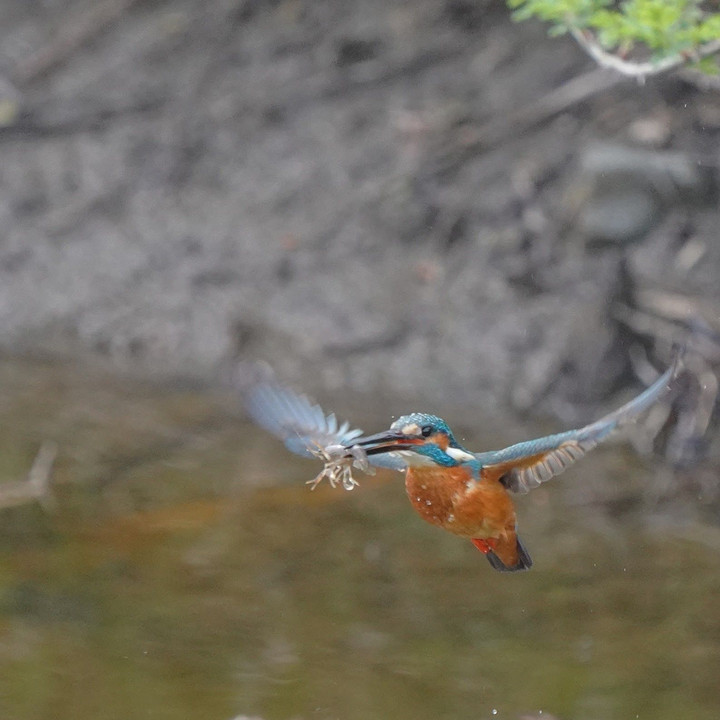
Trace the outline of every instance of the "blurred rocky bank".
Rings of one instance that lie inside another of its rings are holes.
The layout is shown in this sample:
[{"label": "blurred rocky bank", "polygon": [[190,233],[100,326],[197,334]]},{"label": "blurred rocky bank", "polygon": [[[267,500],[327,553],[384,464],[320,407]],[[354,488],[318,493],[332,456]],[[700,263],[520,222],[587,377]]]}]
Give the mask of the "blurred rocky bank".
[{"label": "blurred rocky bank", "polygon": [[678,73],[639,84],[599,71],[570,39],[548,39],[542,25],[512,23],[505,3],[486,0],[400,1],[192,0],[75,0],[42,4],[3,0],[0,51],[0,343],[6,353],[105,357],[111,365],[149,375],[194,377],[212,384],[237,362],[267,359],[285,380],[318,393],[346,390],[377,396],[390,390],[415,402],[505,408],[577,422],[617,400],[616,391],[638,387],[667,362],[673,341],[690,343],[694,382],[688,381],[689,406],[675,459],[687,458],[713,413],[720,360],[720,244],[717,237],[720,145],[720,91],[692,75]]}]

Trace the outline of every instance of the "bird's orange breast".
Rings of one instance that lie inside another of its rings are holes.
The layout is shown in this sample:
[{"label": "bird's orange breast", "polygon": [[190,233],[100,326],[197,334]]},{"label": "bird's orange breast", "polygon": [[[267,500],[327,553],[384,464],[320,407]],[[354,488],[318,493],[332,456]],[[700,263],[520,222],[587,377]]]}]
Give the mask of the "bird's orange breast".
[{"label": "bird's orange breast", "polygon": [[410,468],[406,472],[406,489],[410,502],[424,520],[463,537],[474,538],[500,537],[515,526],[515,511],[511,500],[506,490],[497,480],[489,479],[474,480],[467,469],[460,467],[447,468],[431,466]]}]

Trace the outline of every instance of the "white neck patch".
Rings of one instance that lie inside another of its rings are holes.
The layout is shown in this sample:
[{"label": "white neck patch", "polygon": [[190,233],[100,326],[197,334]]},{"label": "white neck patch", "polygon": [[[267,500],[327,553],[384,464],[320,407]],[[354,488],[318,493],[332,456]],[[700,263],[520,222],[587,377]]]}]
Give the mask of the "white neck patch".
[{"label": "white neck patch", "polygon": [[459,448],[448,447],[445,451],[448,455],[459,462],[466,462],[471,461],[475,459],[474,455],[463,450]]}]

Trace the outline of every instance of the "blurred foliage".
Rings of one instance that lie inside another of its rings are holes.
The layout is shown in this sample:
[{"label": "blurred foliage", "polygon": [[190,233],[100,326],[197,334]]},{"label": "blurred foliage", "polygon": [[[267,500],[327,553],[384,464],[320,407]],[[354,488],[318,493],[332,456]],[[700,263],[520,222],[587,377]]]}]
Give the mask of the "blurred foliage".
[{"label": "blurred foliage", "polygon": [[720,13],[704,8],[708,4],[695,0],[628,0],[618,3],[608,0],[508,0],[508,5],[514,9],[513,17],[517,20],[536,18],[551,23],[550,33],[557,36],[574,30],[592,34],[592,40],[604,50],[625,57],[633,51],[647,52],[654,63],[682,55],[690,63],[695,62],[704,72],[718,72],[717,60],[712,58],[698,59],[704,45],[720,39]]}]

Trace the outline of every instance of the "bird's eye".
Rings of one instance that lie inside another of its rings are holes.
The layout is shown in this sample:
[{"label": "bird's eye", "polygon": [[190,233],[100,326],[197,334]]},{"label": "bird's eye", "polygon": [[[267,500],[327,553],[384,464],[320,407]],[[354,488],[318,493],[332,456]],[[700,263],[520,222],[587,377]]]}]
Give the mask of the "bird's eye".
[{"label": "bird's eye", "polygon": [[433,433],[433,429],[432,425],[426,425],[421,428],[421,435],[424,437],[428,437]]}]

